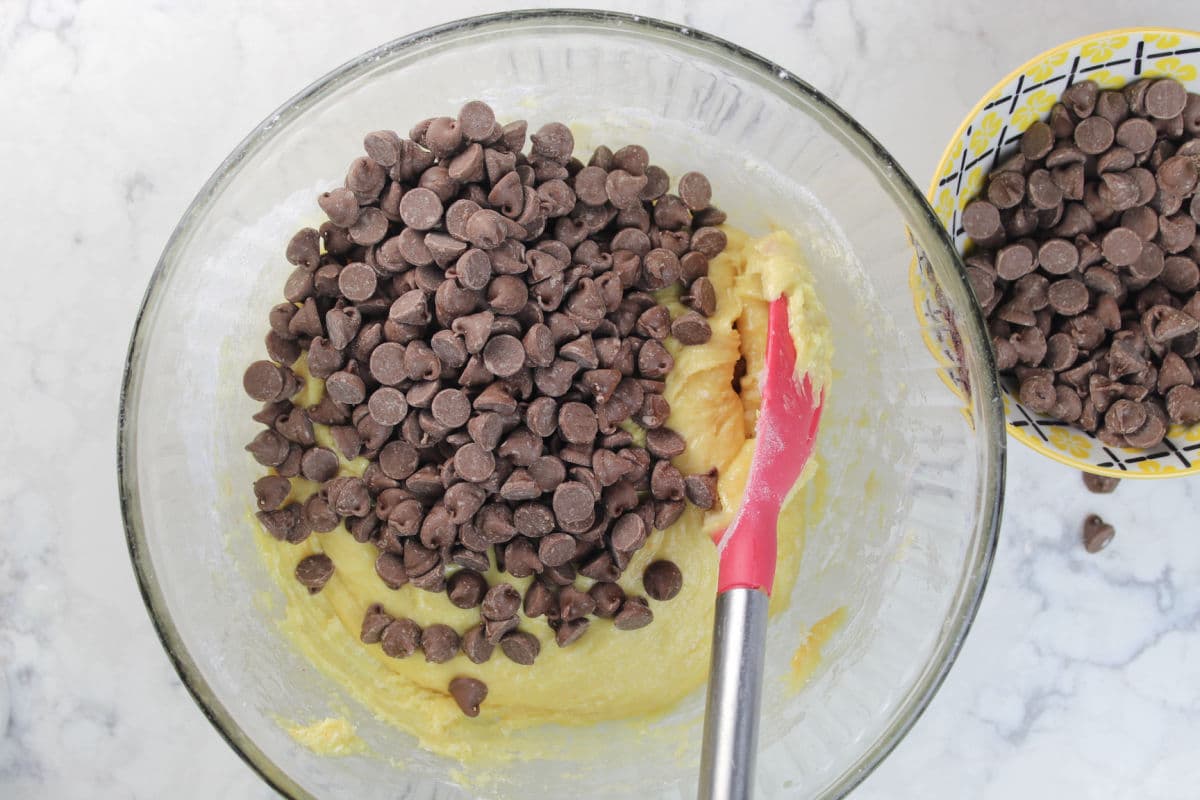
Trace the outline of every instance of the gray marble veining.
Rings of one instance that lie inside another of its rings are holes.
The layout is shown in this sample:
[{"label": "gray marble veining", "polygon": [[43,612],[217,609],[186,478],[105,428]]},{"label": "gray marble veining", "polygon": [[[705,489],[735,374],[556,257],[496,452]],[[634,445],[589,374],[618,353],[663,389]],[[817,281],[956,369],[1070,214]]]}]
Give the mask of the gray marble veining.
[{"label": "gray marble veining", "polygon": [[[0,333],[6,432],[0,443],[0,516],[7,528],[0,551],[0,797],[270,797],[274,794],[232,753],[191,702],[164,656],[141,604],[126,555],[115,487],[115,423],[122,362],[133,318],[158,253],[193,193],[240,138],[286,96],[361,51],[432,23],[525,3],[447,2],[365,3],[337,13],[315,0],[209,3],[0,0],[0,168],[7,249]],[[1017,446],[1010,453],[1009,504],[993,578],[974,629],[948,681],[913,732],[854,796],[861,798],[1174,798],[1195,796],[1200,780],[1194,733],[1200,716],[1200,551],[1197,479],[1123,485],[1114,497],[1087,496],[1074,474]],[[714,32],[771,58],[835,98],[877,135],[921,186],[963,114],[1003,73],[1049,46],[1088,32],[1134,24],[1196,25],[1191,2],[1095,3],[1049,10],[1038,20],[1007,3],[810,0],[796,3],[661,0],[615,5]],[[1095,510],[1116,524],[1119,537],[1104,554],[1089,557],[1078,544],[1078,521]]]}]

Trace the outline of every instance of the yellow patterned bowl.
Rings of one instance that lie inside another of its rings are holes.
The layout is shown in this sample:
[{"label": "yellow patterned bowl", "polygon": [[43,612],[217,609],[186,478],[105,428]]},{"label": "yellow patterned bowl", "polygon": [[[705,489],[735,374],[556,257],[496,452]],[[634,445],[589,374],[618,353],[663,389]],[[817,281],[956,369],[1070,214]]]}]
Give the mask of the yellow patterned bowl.
[{"label": "yellow patterned bowl", "polygon": [[[1158,28],[1141,28],[1103,32],[1071,41],[1036,56],[999,81],[970,112],[952,138],[938,166],[927,196],[936,214],[950,233],[961,255],[971,244],[961,225],[962,209],[980,194],[988,171],[1017,149],[1020,135],[1034,121],[1046,118],[1062,92],[1072,83],[1089,78],[1105,88],[1117,88],[1136,78],[1171,77],[1200,94],[1200,32]],[[1149,449],[1109,447],[1081,429],[1027,409],[1018,402],[1013,380],[1004,385],[1004,406],[1008,432],[1013,438],[1057,461],[1088,472],[1122,478],[1163,478],[1200,472],[1200,425],[1172,426],[1161,446]]]}]

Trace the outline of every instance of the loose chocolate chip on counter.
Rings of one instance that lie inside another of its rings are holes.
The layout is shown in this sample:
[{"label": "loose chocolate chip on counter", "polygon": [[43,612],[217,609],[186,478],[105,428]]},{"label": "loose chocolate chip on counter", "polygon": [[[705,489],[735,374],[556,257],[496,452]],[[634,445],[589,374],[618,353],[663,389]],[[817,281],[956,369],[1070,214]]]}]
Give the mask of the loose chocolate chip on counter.
[{"label": "loose chocolate chip on counter", "polygon": [[1104,494],[1112,493],[1120,482],[1119,478],[1097,475],[1085,472],[1082,473],[1084,485],[1091,493]]},{"label": "loose chocolate chip on counter", "polygon": [[1085,520],[1083,526],[1083,539],[1086,550],[1090,553],[1097,553],[1109,545],[1115,535],[1115,528],[1096,514],[1091,514]]},{"label": "loose chocolate chip on counter", "polygon": [[487,697],[488,691],[486,684],[479,680],[474,678],[458,676],[452,679],[449,684],[448,691],[464,714],[468,717],[478,717],[481,705]]}]

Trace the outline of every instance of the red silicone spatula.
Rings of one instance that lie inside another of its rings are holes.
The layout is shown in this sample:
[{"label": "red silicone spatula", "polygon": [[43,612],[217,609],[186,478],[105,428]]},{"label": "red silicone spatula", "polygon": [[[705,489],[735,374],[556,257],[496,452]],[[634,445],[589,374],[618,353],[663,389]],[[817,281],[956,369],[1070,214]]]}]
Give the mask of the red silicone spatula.
[{"label": "red silicone spatula", "polygon": [[743,500],[734,520],[718,538],[719,572],[711,668],[707,699],[699,796],[703,800],[749,800],[752,796],[762,680],[768,604],[776,567],[776,530],[781,504],[798,479],[813,450],[822,408],[823,392],[815,397],[810,376],[796,374],[796,351],[789,331],[787,299],[781,297],[769,304],[766,363],[761,381],[761,404],[756,425],[756,443]]}]

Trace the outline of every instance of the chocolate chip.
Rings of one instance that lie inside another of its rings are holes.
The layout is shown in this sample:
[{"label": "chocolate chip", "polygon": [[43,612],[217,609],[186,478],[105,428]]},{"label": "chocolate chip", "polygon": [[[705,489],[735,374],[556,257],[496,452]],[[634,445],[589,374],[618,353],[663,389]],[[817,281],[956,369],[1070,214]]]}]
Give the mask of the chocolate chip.
[{"label": "chocolate chip", "polygon": [[500,377],[509,377],[516,374],[524,365],[526,355],[524,347],[519,339],[511,335],[504,334],[491,338],[484,347],[482,354],[484,364],[491,373]]},{"label": "chocolate chip", "polygon": [[558,598],[558,609],[560,618],[565,621],[581,619],[595,612],[596,603],[589,593],[571,586],[565,586],[560,590]]},{"label": "chocolate chip", "polygon": [[284,400],[298,388],[298,381],[292,372],[285,367],[264,360],[255,362],[248,367],[243,377],[243,386],[249,397],[262,402],[275,402]]},{"label": "chocolate chip", "polygon": [[414,447],[410,443],[399,441],[393,441],[384,446],[378,455],[378,462],[383,473],[394,480],[404,480],[414,473],[419,463],[419,455]]},{"label": "chocolate chip", "polygon": [[558,428],[562,437],[569,442],[577,444],[590,444],[594,439],[597,433],[597,423],[595,413],[585,404],[578,402],[569,402],[562,405],[558,413]]},{"label": "chocolate chip", "polygon": [[525,428],[517,428],[501,443],[497,450],[497,454],[502,458],[507,459],[514,465],[522,467],[529,467],[542,453],[543,443],[540,437]]},{"label": "chocolate chip", "polygon": [[566,164],[570,158],[574,147],[574,138],[569,128],[561,123],[553,122],[543,126],[531,136],[532,150],[533,154],[561,164]]},{"label": "chocolate chip", "polygon": [[1105,234],[1101,244],[1104,257],[1111,263],[1117,266],[1128,266],[1133,264],[1141,254],[1143,243],[1137,233],[1127,228],[1118,227]]},{"label": "chocolate chip", "polygon": [[358,217],[359,211],[359,205],[356,196],[352,190],[340,187],[321,194],[318,198],[318,204],[334,224],[345,229],[354,224]]},{"label": "chocolate chip", "polygon": [[279,508],[291,492],[291,484],[286,478],[268,475],[258,479],[254,484],[254,491],[258,507],[262,511],[273,511]]},{"label": "chocolate chip", "polygon": [[1113,144],[1115,133],[1112,123],[1101,117],[1091,117],[1082,120],[1076,127],[1073,136],[1075,144],[1080,150],[1089,155],[1097,155],[1104,152]]},{"label": "chocolate chip", "polygon": [[1153,146],[1156,139],[1157,133],[1152,123],[1142,118],[1130,118],[1121,123],[1117,129],[1115,138],[1118,143],[1136,154],[1147,153]]},{"label": "chocolate chip", "polygon": [[623,631],[635,630],[649,625],[653,620],[653,614],[644,598],[634,596],[626,598],[621,607],[614,617],[614,627]]},{"label": "chocolate chip", "polygon": [[589,518],[592,514],[595,500],[591,491],[587,486],[576,481],[567,481],[558,485],[554,491],[552,505],[555,516],[559,524],[564,526],[580,522]]},{"label": "chocolate chip", "polygon": [[1107,494],[1112,493],[1120,482],[1119,478],[1097,475],[1083,471],[1082,475],[1084,485],[1090,492],[1100,494]]},{"label": "chocolate chip", "polygon": [[1181,84],[1171,79],[1155,80],[1145,92],[1145,108],[1148,115],[1157,119],[1164,120],[1173,118],[1181,114],[1187,102],[1187,92]]},{"label": "chocolate chip", "polygon": [[521,603],[520,593],[509,583],[499,583],[487,590],[486,594],[483,598],[481,613],[484,619],[503,620],[514,616]]},{"label": "chocolate chip", "polygon": [[471,443],[459,449],[454,458],[455,471],[466,480],[478,483],[483,481],[492,475],[495,469],[495,457],[489,452],[476,443]]},{"label": "chocolate chip", "polygon": [[466,609],[474,608],[479,605],[488,589],[486,579],[478,572],[468,569],[458,571],[447,579],[447,594],[452,604],[459,608]]},{"label": "chocolate chip", "polygon": [[487,639],[484,625],[480,624],[468,629],[463,635],[461,641],[461,649],[465,656],[476,665],[486,662],[491,656],[494,650],[495,644]]},{"label": "chocolate chip", "polygon": [[649,532],[645,523],[638,515],[631,513],[626,513],[616,520],[611,530],[611,540],[614,548],[625,553],[632,553],[643,545]]},{"label": "chocolate chip", "polygon": [[712,509],[717,503],[717,476],[715,468],[709,473],[701,475],[690,475],[685,478],[685,492],[688,500],[697,507],[703,510]]},{"label": "chocolate chip", "polygon": [[295,569],[295,578],[303,585],[308,588],[310,593],[315,594],[323,588],[334,573],[334,563],[326,554],[315,554],[303,558],[297,565]]},{"label": "chocolate chip", "polygon": [[1180,294],[1184,294],[1194,291],[1200,283],[1200,269],[1195,261],[1188,257],[1174,256],[1165,260],[1162,272],[1159,277],[1160,283],[1169,290]]},{"label": "chocolate chip", "polygon": [[291,444],[284,437],[272,430],[263,430],[245,448],[259,464],[270,467],[277,467],[282,464],[290,452]]},{"label": "chocolate chip", "polygon": [[1086,550],[1090,553],[1096,553],[1102,550],[1110,544],[1115,535],[1115,530],[1113,526],[1106,523],[1099,515],[1091,514],[1085,518],[1082,536]]},{"label": "chocolate chip", "polygon": [[559,647],[565,647],[573,643],[583,636],[590,625],[589,619],[584,618],[568,620],[561,621],[555,631],[555,638],[556,642]]},{"label": "chocolate chip", "polygon": [[1027,190],[1028,196],[1035,208],[1043,210],[1058,208],[1063,200],[1063,190],[1054,180],[1052,175],[1046,170],[1040,169],[1032,172],[1027,179]]},{"label": "chocolate chip", "polygon": [[540,652],[540,643],[536,637],[529,633],[521,631],[513,631],[504,635],[500,642],[500,646],[505,655],[512,661],[518,664],[528,666],[533,664]]},{"label": "chocolate chip", "polygon": [[378,576],[390,589],[397,589],[409,582],[409,577],[402,557],[396,553],[388,552],[383,552],[376,558],[375,569]]},{"label": "chocolate chip", "polygon": [[678,341],[685,345],[693,345],[704,344],[711,339],[712,331],[708,322],[698,313],[694,311],[688,311],[676,318],[671,325],[671,332]]},{"label": "chocolate chip", "polygon": [[1184,359],[1175,352],[1167,352],[1164,356],[1159,371],[1157,382],[1157,389],[1160,394],[1165,394],[1172,388],[1179,385],[1193,385],[1194,379],[1192,373]]},{"label": "chocolate chip", "polygon": [[987,200],[999,209],[1007,209],[1015,207],[1020,203],[1024,196],[1026,184],[1025,177],[1019,172],[1001,172],[994,175],[989,182],[987,190]]},{"label": "chocolate chip", "polygon": [[679,195],[690,211],[697,212],[707,207],[711,201],[712,190],[709,181],[703,174],[694,171],[686,173],[679,178],[678,189]]},{"label": "chocolate chip", "polygon": [[686,446],[682,437],[672,429],[663,427],[646,432],[646,449],[654,456],[658,458],[673,458],[683,453]]},{"label": "chocolate chip", "polygon": [[574,557],[576,545],[573,537],[565,533],[553,533],[542,538],[538,545],[538,557],[544,565],[555,567],[564,565]]},{"label": "chocolate chip", "polygon": [[426,663],[445,663],[455,656],[459,650],[460,640],[458,634],[449,626],[442,624],[433,624],[424,629],[421,636],[421,647],[424,652]]},{"label": "chocolate chip", "polygon": [[559,458],[552,456],[541,456],[533,461],[527,469],[543,492],[549,492],[564,481],[566,476],[566,467]]},{"label": "chocolate chip", "polygon": [[1142,318],[1142,328],[1149,340],[1156,343],[1167,342],[1195,331],[1200,327],[1200,323],[1189,315],[1170,306],[1159,304],[1151,307]]},{"label": "chocolate chip", "polygon": [[376,602],[367,607],[361,626],[360,639],[364,644],[375,644],[380,642],[383,632],[394,619],[385,612],[382,606]]},{"label": "chocolate chip", "polygon": [[463,713],[468,717],[474,718],[478,716],[481,705],[489,693],[486,684],[479,680],[474,678],[458,676],[452,679],[449,684],[449,692]]},{"label": "chocolate chip", "polygon": [[1072,85],[1065,90],[1061,97],[1061,102],[1074,113],[1075,117],[1082,118],[1090,116],[1096,108],[1096,102],[1099,95],[1099,87],[1094,81],[1082,81]]},{"label": "chocolate chip", "polygon": [[1088,289],[1083,282],[1073,279],[1064,279],[1051,284],[1047,292],[1050,306],[1056,313],[1068,316],[1073,316],[1083,312],[1087,309],[1089,301]]},{"label": "chocolate chip", "polygon": [[318,447],[312,447],[302,455],[300,470],[303,476],[311,481],[324,482],[336,476],[339,464],[337,455],[329,449]]},{"label": "chocolate chip", "polygon": [[651,378],[664,378],[674,366],[674,359],[662,344],[655,340],[649,340],[643,344],[638,353],[637,362],[639,374],[644,377]]},{"label": "chocolate chip", "polygon": [[612,619],[616,615],[625,599],[625,593],[617,583],[598,581],[588,591],[595,604],[594,614],[599,618]]},{"label": "chocolate chip", "polygon": [[1128,115],[1130,111],[1128,102],[1121,92],[1115,91],[1103,91],[1097,99],[1095,114],[1107,120],[1115,126],[1119,125]]},{"label": "chocolate chip", "polygon": [[397,658],[406,658],[414,654],[421,644],[422,634],[420,626],[413,620],[406,618],[393,620],[383,631],[381,637],[381,644],[383,652],[390,657]]},{"label": "chocolate chip", "polygon": [[667,560],[659,560],[650,564],[646,569],[643,576],[643,585],[648,595],[653,599],[660,601],[670,600],[677,596],[682,586],[682,574],[677,565]]},{"label": "chocolate chip", "polygon": [[1188,385],[1177,385],[1169,390],[1165,395],[1167,416],[1172,423],[1184,425],[1193,425],[1200,422],[1200,390]]},{"label": "chocolate chip", "polygon": [[714,286],[709,278],[705,276],[700,276],[692,283],[687,293],[681,299],[684,305],[697,311],[706,317],[710,317],[715,312],[716,304],[716,298]]},{"label": "chocolate chip", "polygon": [[1043,376],[1029,378],[1020,383],[1019,398],[1022,405],[1033,411],[1045,414],[1050,413],[1057,402],[1057,397],[1052,378]]},{"label": "chocolate chip", "polygon": [[[1020,144],[1021,152],[1028,160],[1037,160],[1045,157],[1054,145],[1055,137],[1051,127],[1044,122],[1036,121],[1028,127],[1022,135]],[[978,237],[968,231],[968,235],[974,238],[986,238],[986,236]]]}]

